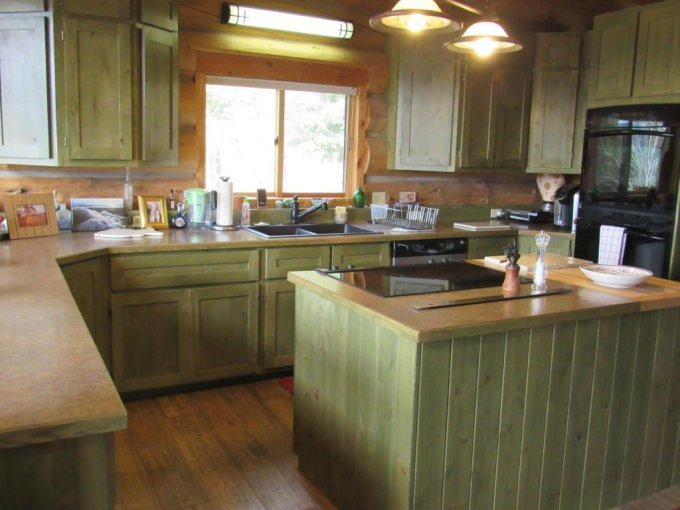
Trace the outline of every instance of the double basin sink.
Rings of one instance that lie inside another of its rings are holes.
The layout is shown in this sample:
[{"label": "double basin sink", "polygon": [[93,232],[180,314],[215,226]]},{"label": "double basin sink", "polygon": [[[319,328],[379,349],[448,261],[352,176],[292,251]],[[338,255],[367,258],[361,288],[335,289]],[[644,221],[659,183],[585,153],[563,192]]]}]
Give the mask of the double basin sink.
[{"label": "double basin sink", "polygon": [[282,225],[266,225],[245,227],[244,230],[265,238],[299,237],[320,236],[354,235],[359,234],[383,234],[370,229],[350,224],[286,224]]}]

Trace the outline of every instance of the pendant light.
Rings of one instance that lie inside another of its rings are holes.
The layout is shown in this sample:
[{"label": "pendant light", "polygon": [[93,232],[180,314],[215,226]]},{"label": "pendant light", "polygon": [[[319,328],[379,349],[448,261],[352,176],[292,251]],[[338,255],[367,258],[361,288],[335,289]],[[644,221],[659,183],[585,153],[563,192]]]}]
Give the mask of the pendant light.
[{"label": "pendant light", "polygon": [[453,32],[461,29],[461,24],[445,13],[444,14],[434,0],[399,0],[391,10],[372,17],[369,21],[370,26],[375,30],[390,33],[400,33],[406,31],[415,33],[436,31],[441,32]]},{"label": "pendant light", "polygon": [[445,48],[450,51],[461,53],[474,53],[483,58],[495,53],[507,53],[521,50],[523,47],[518,41],[510,37],[506,31],[498,22],[497,18],[489,14],[489,0],[486,0],[486,11],[487,15],[481,20],[469,26],[462,35],[445,44]]}]

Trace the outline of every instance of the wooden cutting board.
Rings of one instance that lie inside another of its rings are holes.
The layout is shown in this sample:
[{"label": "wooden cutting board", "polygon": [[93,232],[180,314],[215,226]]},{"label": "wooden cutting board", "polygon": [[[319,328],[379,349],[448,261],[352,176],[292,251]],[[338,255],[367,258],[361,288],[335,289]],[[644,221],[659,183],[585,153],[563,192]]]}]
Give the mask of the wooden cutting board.
[{"label": "wooden cutting board", "polygon": [[[575,267],[592,264],[592,261],[548,253],[545,256],[545,260],[548,270],[553,269],[561,269]],[[536,262],[537,254],[529,254],[521,256],[518,262],[520,268],[520,272],[527,273],[531,273]],[[501,267],[505,267],[507,263],[504,255],[486,256],[483,261],[490,266]]]}]

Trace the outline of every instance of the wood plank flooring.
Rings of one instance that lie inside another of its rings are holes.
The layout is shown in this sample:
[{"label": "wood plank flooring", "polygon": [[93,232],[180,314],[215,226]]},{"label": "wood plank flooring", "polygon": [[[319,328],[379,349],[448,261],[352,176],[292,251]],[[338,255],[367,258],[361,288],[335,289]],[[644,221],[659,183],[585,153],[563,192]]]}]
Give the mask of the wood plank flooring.
[{"label": "wood plank flooring", "polygon": [[129,429],[116,433],[116,470],[118,490],[117,510],[330,510],[335,508],[297,469],[297,459],[292,450],[292,396],[274,380],[128,402],[125,404],[129,414]]}]

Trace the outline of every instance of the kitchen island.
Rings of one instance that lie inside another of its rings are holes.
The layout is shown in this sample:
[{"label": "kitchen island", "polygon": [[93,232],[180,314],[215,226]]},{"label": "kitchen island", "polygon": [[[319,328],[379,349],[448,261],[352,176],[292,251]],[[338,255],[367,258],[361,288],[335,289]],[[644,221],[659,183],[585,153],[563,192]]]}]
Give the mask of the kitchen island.
[{"label": "kitchen island", "polygon": [[[549,287],[569,287],[569,293],[538,298],[417,311],[412,306],[452,299],[452,292],[383,298],[317,272],[290,273],[288,279],[296,285],[296,342],[294,447],[301,471],[341,508],[440,509],[584,509],[607,508],[680,482],[678,439],[680,416],[680,284],[654,278],[633,289],[609,289],[592,284],[576,268],[551,271]],[[487,290],[469,290],[470,296]]]}]

